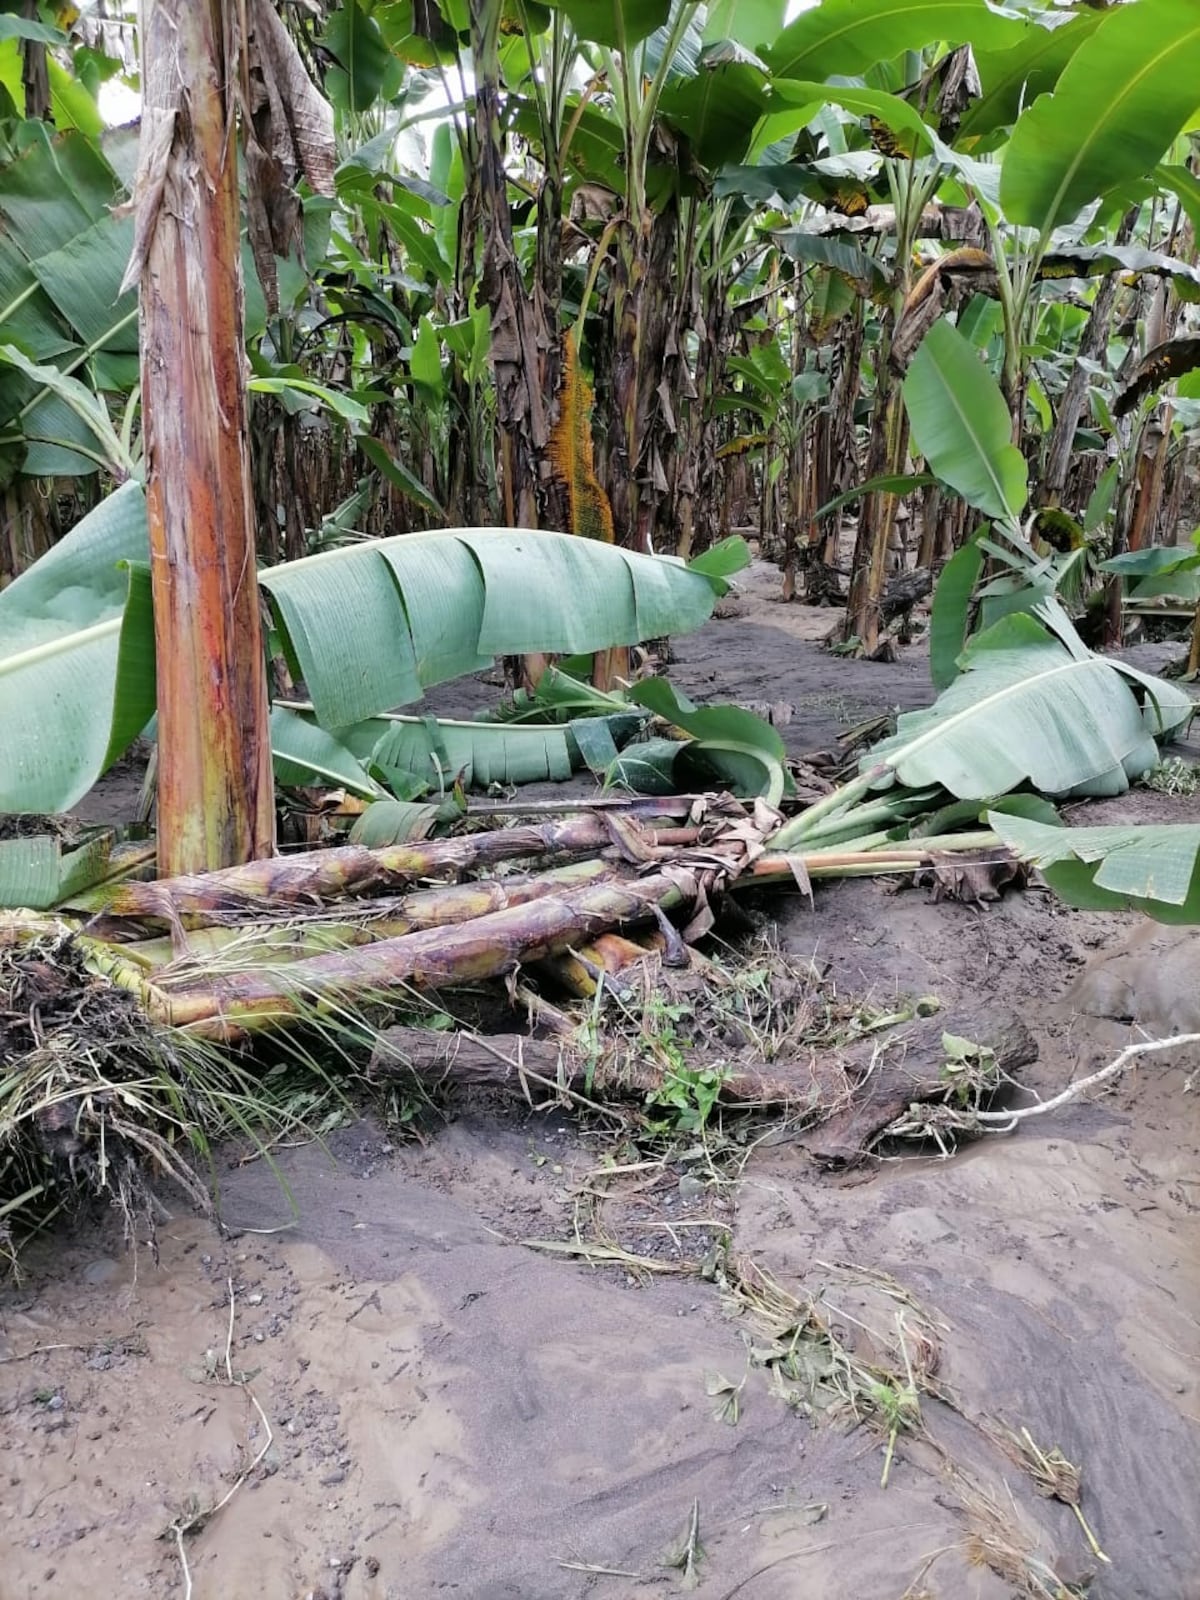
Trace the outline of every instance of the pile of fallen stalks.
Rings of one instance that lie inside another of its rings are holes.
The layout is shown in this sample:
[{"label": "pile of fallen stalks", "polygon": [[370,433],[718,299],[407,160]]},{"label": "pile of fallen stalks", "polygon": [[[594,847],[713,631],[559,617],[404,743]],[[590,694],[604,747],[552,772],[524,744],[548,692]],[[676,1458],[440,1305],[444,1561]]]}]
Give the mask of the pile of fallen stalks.
[{"label": "pile of fallen stalks", "polygon": [[[53,917],[11,912],[0,923],[0,1225],[23,1208],[39,1215],[79,1184],[116,1193],[128,1210],[146,1162],[203,1196],[192,1162],[212,1137],[246,1127],[263,1104],[256,1090],[265,1035],[331,1067],[327,1044],[372,1042],[375,1077],[406,1076],[425,1086],[481,1082],[540,1100],[644,1099],[661,1087],[675,1057],[611,1049],[572,1014],[546,997],[592,993],[633,961],[654,962],[652,986],[689,969],[711,979],[691,942],[710,931],[721,898],[780,881],[807,890],[813,878],[856,871],[860,856],[812,838],[791,844],[771,809],[710,796],[597,802],[569,814],[376,849],[350,845],[268,860],[199,876],[108,884]],[[1017,1019],[984,1011],[970,1018],[922,1019],[834,1051],[819,1044],[820,1030],[782,1029],[788,1049],[713,1049],[706,1060],[724,1104],[789,1108],[825,1130],[813,1149],[825,1161],[853,1160],[917,1101],[949,1095],[942,1029],[969,1039],[992,1071],[988,1093],[1035,1052]],[[509,1001],[524,1005],[529,1026],[492,1036],[382,1026],[430,992],[453,990],[505,979]],[[871,853],[870,869],[915,872],[938,865],[939,851],[917,841]],[[810,833],[821,824],[820,803],[804,814]]]}]

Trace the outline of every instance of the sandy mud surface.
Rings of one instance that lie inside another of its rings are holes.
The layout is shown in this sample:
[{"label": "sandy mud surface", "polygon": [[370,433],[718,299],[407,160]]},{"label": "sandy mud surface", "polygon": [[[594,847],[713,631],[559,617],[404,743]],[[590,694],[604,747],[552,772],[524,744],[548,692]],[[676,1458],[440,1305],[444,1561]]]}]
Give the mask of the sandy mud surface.
[{"label": "sandy mud surface", "polygon": [[[0,1600],[103,1594],[282,1600],[604,1600],[691,1592],[707,1600],[987,1600],[1074,1592],[1108,1600],[1200,1600],[1200,1095],[1188,1088],[1200,1054],[1182,1051],[1149,1059],[1109,1090],[941,1159],[899,1151],[847,1175],[825,1170],[794,1137],[763,1139],[732,1180],[672,1169],[625,1175],[590,1222],[654,1268],[582,1263],[569,1250],[614,1144],[553,1112],[520,1114],[469,1101],[406,1144],[369,1119],[277,1156],[291,1199],[265,1162],[233,1149],[219,1153],[221,1232],[166,1194],[157,1250],[126,1251],[116,1217],[100,1216],[34,1245],[21,1282],[0,1292],[0,1408],[4,1429]],[[882,1003],[899,995],[935,995],[947,1009],[985,997],[1016,1008],[1041,1047],[1023,1082],[1045,1096],[1108,1060],[1129,1038],[1200,1027],[1198,935],[1070,912],[1036,889],[982,910],[864,881],[755,902],[792,956],[814,960],[841,991]],[[881,709],[928,699],[927,668],[916,649],[888,667],[833,660],[815,644],[833,616],[776,605],[752,587],[736,614],[679,643],[673,679],[692,695],[794,703],[788,746],[811,750]],[[878,1415],[837,1402],[838,1364],[817,1344],[807,1399],[770,1354],[780,1329],[737,1288],[774,1283],[788,1304],[817,1306],[849,1362],[914,1375],[920,1407],[899,1431],[885,1489],[886,1435]],[[1046,1459],[1078,1468],[1080,1510],[1106,1560],[1094,1553],[1070,1504],[1039,1492],[1022,1429]],[[1141,793],[1092,814],[1193,817],[1196,804]],[[231,1496],[181,1541],[173,1532]]]}]

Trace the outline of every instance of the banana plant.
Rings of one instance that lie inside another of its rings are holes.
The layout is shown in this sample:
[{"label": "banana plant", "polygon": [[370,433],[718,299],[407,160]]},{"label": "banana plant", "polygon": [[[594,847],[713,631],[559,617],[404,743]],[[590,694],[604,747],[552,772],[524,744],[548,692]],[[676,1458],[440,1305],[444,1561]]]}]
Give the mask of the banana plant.
[{"label": "banana plant", "polygon": [[[370,769],[401,770],[392,726],[376,726],[369,746],[359,728],[421,699],[427,687],[488,666],[495,656],[533,651],[588,652],[695,629],[709,616],[729,574],[749,558],[740,540],[696,568],[554,533],[463,528],[353,544],[258,573],[274,621],[277,647],[309,697],[304,715],[284,696],[272,716],[271,741],[286,782],[336,782],[368,797],[380,791]],[[53,813],[68,810],[146,727],[155,711],[154,647],[144,495],[132,481],[102,502],[57,546],[0,594],[0,745],[7,753],[0,775],[0,811]],[[365,760],[385,733],[393,742],[388,761]],[[430,780],[429,759],[410,770]],[[446,769],[452,783],[460,770],[450,756]]]}]

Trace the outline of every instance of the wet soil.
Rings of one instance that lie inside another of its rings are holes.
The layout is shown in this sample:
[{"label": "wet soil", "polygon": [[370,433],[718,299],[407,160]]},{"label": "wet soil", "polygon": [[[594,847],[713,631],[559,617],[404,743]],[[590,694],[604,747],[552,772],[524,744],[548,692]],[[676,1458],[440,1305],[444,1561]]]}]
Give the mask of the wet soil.
[{"label": "wet soil", "polygon": [[[698,1518],[700,1600],[1003,1600],[1049,1569],[1099,1600],[1200,1600],[1200,1096],[1188,1090],[1200,1052],[1150,1057],[1109,1089],[943,1159],[899,1150],[848,1176],[825,1172],[786,1134],[757,1145],[734,1184],[654,1175],[652,1202],[610,1213],[614,1236],[662,1270],[583,1264],[536,1242],[570,1243],[582,1200],[612,1142],[553,1113],[518,1113],[471,1101],[406,1145],[370,1119],[277,1157],[287,1194],[267,1164],[233,1148],[217,1156],[223,1233],[166,1194],[157,1250],[126,1251],[117,1218],[103,1216],[39,1242],[0,1301],[0,1407],[5,1433],[0,1600],[105,1594],[347,1600],[603,1600],[683,1592],[684,1575],[664,1562]],[[863,881],[755,901],[787,950],[822,967],[842,992],[883,1004],[899,995],[935,995],[947,1009],[985,997],[1017,1008],[1041,1046],[1025,1085],[1044,1096],[1105,1062],[1131,1037],[1200,1028],[1200,935],[1068,911],[1036,888],[981,910]],[[761,570],[728,616],[677,645],[673,679],[693,696],[793,703],[784,737],[795,752],[830,744],[845,726],[931,697],[919,646],[888,667],[833,659],[818,646],[834,615],[778,605]],[[787,1405],[752,1355],[764,1330],[688,1265],[726,1233],[730,1260],[751,1261],[797,1297],[820,1296],[844,1344],[864,1359],[895,1342],[934,1349],[920,1432],[901,1435],[885,1489],[881,1429],[846,1413],[816,1423]],[[1083,1514],[1109,1561],[1096,1558],[1069,1506],[1040,1495],[1009,1441],[1022,1429],[1081,1469]],[[1089,810],[1089,820],[1196,820],[1198,802],[1143,792]],[[232,1499],[185,1541],[187,1577],[170,1527],[217,1503],[262,1455]],[[736,1424],[718,1417],[713,1388],[743,1381]],[[439,710],[466,709],[483,689],[439,695]]]}]

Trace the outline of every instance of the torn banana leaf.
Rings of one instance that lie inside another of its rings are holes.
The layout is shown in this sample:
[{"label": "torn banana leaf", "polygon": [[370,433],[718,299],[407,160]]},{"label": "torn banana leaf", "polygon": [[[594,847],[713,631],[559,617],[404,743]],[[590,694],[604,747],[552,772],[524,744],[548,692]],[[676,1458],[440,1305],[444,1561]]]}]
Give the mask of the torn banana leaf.
[{"label": "torn banana leaf", "polygon": [[563,781],[585,765],[600,773],[616,758],[618,746],[638,725],[636,717],[592,718],[569,724],[491,723],[394,715],[369,719],[339,734],[352,755],[400,796],[412,796],[415,784],[436,791],[449,790],[460,781],[465,788],[487,788],[494,784],[510,786],[542,781]]},{"label": "torn banana leaf", "polygon": [[1179,687],[1093,655],[1070,630],[1057,637],[1033,616],[1024,613],[1008,616],[974,638],[960,659],[961,673],[929,709],[899,716],[896,734],[875,747],[863,758],[863,771],[885,762],[898,781],[914,789],[939,784],[958,799],[984,799],[1027,786],[1053,797],[1120,794],[1159,761],[1156,741],[1183,728],[1196,710],[1190,696]]},{"label": "torn banana leaf", "polygon": [[1200,824],[1122,825],[1083,827],[1050,827],[1029,819],[991,812],[989,820],[997,835],[1028,864],[1038,868],[1052,889],[1069,904],[1086,910],[1138,910],[1163,923],[1200,924]]},{"label": "torn banana leaf", "polygon": [[100,881],[108,875],[113,839],[111,829],[71,847],[54,835],[41,834],[0,841],[0,906],[46,910]]},{"label": "torn banana leaf", "polygon": [[275,779],[280,784],[286,786],[340,787],[365,798],[375,799],[384,792],[358,759],[340,740],[291,707],[276,704],[270,710],[270,733]]},{"label": "torn banana leaf", "polygon": [[533,652],[588,652],[693,630],[709,618],[716,599],[728,589],[723,578],[676,562],[558,533],[508,529],[452,529],[369,541],[321,553],[259,573],[295,677],[303,679],[321,725],[336,730],[421,700],[424,688],[484,668],[497,656]]},{"label": "torn banana leaf", "polygon": [[[662,678],[648,678],[634,685],[628,692],[629,701],[648,708],[669,725],[692,736],[678,751],[671,765],[675,781],[682,790],[692,787],[700,779],[705,785],[715,779],[740,797],[764,798],[774,807],[793,786],[785,767],[786,749],[780,736],[770,722],[741,707],[730,705],[696,706]],[[609,778],[632,787],[630,779],[638,771],[622,762],[620,775]],[[661,747],[655,761],[661,772],[667,756]],[[670,741],[657,741],[659,747]]]},{"label": "torn banana leaf", "polygon": [[[505,529],[467,529],[415,534],[336,549],[259,573],[273,606],[279,643],[316,707],[316,721],[338,740],[340,729],[420,699],[425,686],[486,666],[496,654],[595,650],[692,629],[704,622],[727,585],[721,574],[746,557],[744,546],[723,547],[712,571],[553,533]],[[74,805],[147,725],[155,710],[154,640],[143,491],[132,481],[106,499],[0,596],[0,811],[54,813]],[[371,786],[333,746],[311,742],[308,753],[279,750],[287,783],[311,771],[369,795]],[[562,737],[542,740],[544,773],[564,770]]]}]

